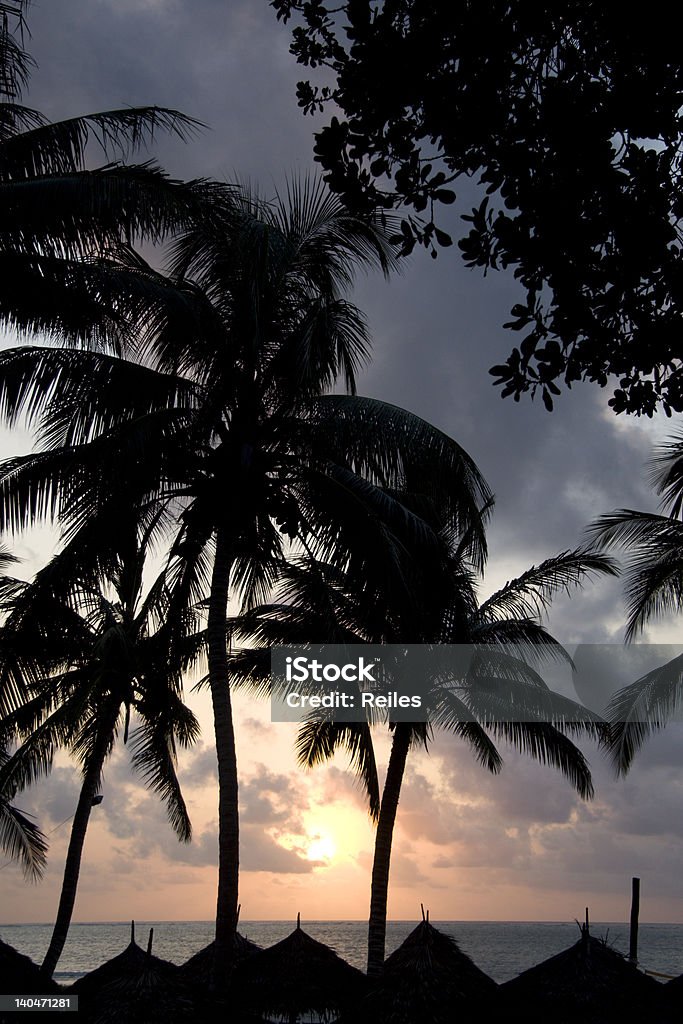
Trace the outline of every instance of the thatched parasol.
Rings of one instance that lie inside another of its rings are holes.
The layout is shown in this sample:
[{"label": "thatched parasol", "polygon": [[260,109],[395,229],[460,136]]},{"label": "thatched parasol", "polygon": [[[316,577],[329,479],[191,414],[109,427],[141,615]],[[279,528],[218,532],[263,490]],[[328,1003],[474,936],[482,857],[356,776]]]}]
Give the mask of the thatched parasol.
[{"label": "thatched parasol", "polygon": [[338,956],[334,950],[311,937],[301,929],[299,916],[296,929],[282,941],[249,957],[236,966],[233,981],[233,990],[237,999],[248,1011],[279,1017],[293,1022],[298,1020],[300,1015],[314,1013],[324,1020],[335,1020],[341,1013],[354,1007],[365,995],[367,984],[366,976]]},{"label": "thatched parasol", "polygon": [[463,952],[455,941],[431,925],[427,915],[385,962],[383,974],[375,983],[364,1012],[367,1019],[380,1021],[387,1024],[451,1024],[456,1019],[463,1024],[471,1020],[495,1015],[495,1003],[498,987],[492,979],[477,967],[468,955]]},{"label": "thatched parasol", "polygon": [[507,982],[501,986],[505,1016],[512,1021],[547,1021],[550,1017],[554,1024],[622,1024],[626,1020],[657,1021],[662,987],[652,978],[641,972],[605,941],[590,936],[588,924],[581,926],[581,937],[576,944]]},{"label": "thatched parasol", "polygon": [[131,941],[123,952],[77,981],[71,989],[79,995],[79,1009],[92,1024],[106,1024],[124,1021],[128,1024],[174,1024],[195,1019],[189,991],[181,976],[177,966],[153,955],[151,951],[153,934],[151,929],[146,953],[135,941],[134,922],[131,928]]},{"label": "thatched parasol", "polygon": [[[179,967],[180,976],[191,986],[203,989],[208,988],[212,984],[215,953],[215,941],[211,943],[196,953]],[[235,933],[235,966],[253,954],[261,951],[261,947],[239,933]]]},{"label": "thatched parasol", "polygon": [[31,959],[0,939],[0,993],[4,994],[47,995],[62,991],[54,981],[43,974],[38,966]]}]

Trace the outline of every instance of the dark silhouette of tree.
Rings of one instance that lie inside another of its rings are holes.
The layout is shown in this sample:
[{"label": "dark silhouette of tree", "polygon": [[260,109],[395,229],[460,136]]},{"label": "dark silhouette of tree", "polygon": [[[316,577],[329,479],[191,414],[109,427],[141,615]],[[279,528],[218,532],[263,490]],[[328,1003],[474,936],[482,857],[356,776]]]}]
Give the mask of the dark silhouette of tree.
[{"label": "dark silhouette of tree", "polygon": [[[174,241],[172,275],[164,278],[131,251],[120,253],[132,280],[137,281],[137,305],[127,306],[126,357],[74,349],[26,348],[0,353],[0,406],[10,421],[22,413],[41,423],[42,451],[6,462],[0,472],[0,526],[18,529],[46,516],[58,516],[70,529],[118,503],[122,487],[143,508],[153,508],[174,534],[168,576],[177,599],[168,614],[183,616],[185,607],[205,599],[207,614],[208,679],[214,708],[219,782],[219,883],[216,931],[216,963],[220,978],[232,957],[237,914],[239,851],[238,788],[228,660],[227,603],[231,595],[249,606],[262,600],[293,536],[354,573],[381,549],[396,587],[404,587],[398,554],[408,544],[435,542],[433,530],[394,493],[407,488],[436,496],[463,530],[473,526],[489,493],[474,463],[458,445],[416,415],[354,394],[356,369],[367,357],[369,342],[364,319],[345,294],[358,268],[391,268],[393,256],[382,229],[352,216],[320,186],[306,183],[271,205],[236,189],[217,189],[207,196],[203,214]],[[340,378],[351,394],[327,394]]]},{"label": "dark silhouette of tree", "polygon": [[[649,622],[665,615],[683,611],[683,524],[681,517],[683,506],[683,436],[679,434],[658,447],[653,458],[653,481],[661,499],[662,514],[623,509],[601,516],[588,530],[597,545],[606,549],[618,547],[625,552],[624,587],[628,614],[625,638],[629,642],[637,638]],[[683,699],[683,657],[679,656],[619,690],[606,708],[612,725],[609,748],[613,764],[619,773],[627,774],[637,752],[649,737],[662,728],[680,710]]]},{"label": "dark silhouette of tree", "polygon": [[0,720],[0,734],[14,741],[17,750],[0,766],[0,788],[21,789],[50,771],[56,750],[66,749],[79,761],[83,778],[72,824],[57,917],[41,970],[51,977],[66,941],[75,903],[83,849],[90,816],[102,783],[104,767],[120,734],[126,744],[130,735],[131,763],[147,785],[159,794],[167,806],[169,821],[180,840],[190,841],[191,825],[176,773],[176,749],[190,745],[198,736],[199,724],[182,699],[182,677],[192,666],[203,647],[203,637],[188,636],[172,637],[165,616],[171,598],[163,575],[146,590],[143,581],[147,536],[128,520],[120,506],[113,515],[90,519],[34,579],[24,584],[7,604],[8,616],[2,631],[15,655],[16,696],[8,702],[16,706]]},{"label": "dark silhouette of tree", "polygon": [[[11,859],[19,861],[27,878],[35,880],[41,877],[46,862],[47,840],[33,820],[10,802],[16,795],[18,786],[0,785],[0,851]],[[9,757],[7,736],[2,727],[2,718],[9,706],[8,695],[17,693],[17,653],[7,635],[7,631],[0,626],[0,774]],[[6,609],[22,587],[22,582],[13,577],[5,575],[5,570],[17,562],[16,558],[0,544],[0,611],[3,615]]]},{"label": "dark silhouette of tree", "polygon": [[[11,859],[20,862],[25,875],[29,880],[36,880],[41,877],[45,866],[48,846],[46,838],[32,818],[10,801],[16,797],[16,788],[7,786],[4,792],[0,791],[0,851]],[[0,746],[0,773],[9,756],[8,752]]]},{"label": "dark silhouette of tree", "polygon": [[401,790],[410,749],[429,747],[435,730],[445,730],[465,741],[483,767],[497,774],[504,763],[493,740],[502,740],[539,761],[558,768],[583,798],[592,797],[592,783],[586,759],[569,737],[583,732],[600,737],[604,733],[596,717],[548,690],[534,667],[544,660],[568,656],[538,620],[555,593],[572,589],[596,574],[616,572],[611,559],[587,550],[565,552],[533,567],[481,604],[477,601],[476,582],[483,548],[473,533],[458,536],[456,531],[439,567],[432,551],[425,567],[424,552],[413,551],[403,572],[411,582],[409,596],[381,590],[381,557],[359,589],[348,576],[323,563],[308,558],[283,570],[277,601],[235,621],[234,632],[257,647],[235,654],[235,672],[250,689],[265,693],[270,685],[269,659],[261,657],[274,644],[332,643],[336,644],[403,643],[408,636],[414,643],[480,645],[480,665],[475,658],[464,677],[454,676],[447,663],[428,696],[428,720],[413,723],[386,718],[392,733],[391,751],[381,797],[369,721],[350,722],[331,718],[331,712],[313,713],[298,732],[297,750],[300,763],[311,768],[344,750],[367,793],[370,813],[377,824],[372,875],[368,941],[368,974],[380,974],[384,960],[391,849]]},{"label": "dark silhouette of tree", "polygon": [[463,215],[468,224],[458,244],[468,267],[511,268],[525,293],[506,326],[523,334],[507,361],[491,369],[504,396],[540,393],[548,409],[561,388],[582,380],[618,385],[608,404],[616,411],[651,415],[659,404],[668,413],[683,410],[683,368],[679,344],[683,305],[680,268],[681,234],[682,69],[668,5],[656,2],[645,17],[615,1],[530,4],[522,0],[435,0],[350,0],[340,3],[317,0],[271,0],[279,19],[297,18],[291,49],[300,64],[321,70],[322,85],[299,82],[298,100],[306,113],[335,108],[329,123],[316,133],[315,151],[329,184],[353,210],[400,207],[406,210],[396,242],[405,254],[418,242],[432,250],[452,244],[450,236],[436,224],[436,207],[454,204],[459,180],[472,179],[479,189],[481,201]]},{"label": "dark silhouette of tree", "polygon": [[[4,5],[0,31],[0,324],[27,333],[36,332],[76,340],[99,338],[106,324],[113,331],[121,319],[109,301],[116,269],[109,251],[122,240],[128,242],[137,237],[154,243],[189,220],[199,183],[184,184],[171,179],[152,161],[128,165],[122,160],[152,141],[158,131],[171,132],[184,140],[196,131],[200,123],[174,110],[151,106],[105,111],[51,123],[41,113],[21,103],[34,63],[23,47],[23,4]],[[89,145],[105,158],[104,166],[90,167],[87,158]]]}]

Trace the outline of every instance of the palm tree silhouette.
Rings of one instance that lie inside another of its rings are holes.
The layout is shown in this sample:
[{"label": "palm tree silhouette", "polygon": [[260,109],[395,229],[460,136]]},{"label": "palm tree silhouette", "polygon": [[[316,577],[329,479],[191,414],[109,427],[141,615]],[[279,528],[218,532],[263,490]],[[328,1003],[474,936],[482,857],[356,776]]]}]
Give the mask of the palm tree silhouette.
[{"label": "palm tree silhouette", "polygon": [[[531,568],[480,605],[476,597],[476,579],[482,567],[480,545],[455,534],[439,566],[433,557],[426,565],[422,551],[411,573],[411,601],[398,605],[395,592],[385,592],[381,601],[376,585],[355,591],[348,577],[318,561],[307,559],[283,569],[279,600],[235,621],[234,631],[257,648],[235,654],[235,671],[244,683],[262,694],[269,689],[270,664],[265,655],[273,644],[403,642],[408,635],[413,643],[473,645],[482,652],[479,664],[454,686],[453,669],[435,681],[427,722],[388,721],[392,734],[391,752],[381,797],[369,722],[334,721],[324,713],[311,716],[300,729],[297,739],[298,760],[310,768],[345,750],[368,795],[369,810],[377,825],[372,875],[368,944],[368,974],[380,974],[384,960],[390,861],[396,815],[409,751],[418,746],[428,749],[434,729],[444,729],[465,740],[483,767],[498,774],[503,762],[492,739],[502,739],[533,758],[558,768],[584,799],[593,795],[590,773],[583,754],[567,737],[583,733],[603,738],[604,728],[598,717],[549,690],[532,666],[544,659],[570,659],[538,619],[557,591],[567,592],[593,575],[617,572],[611,559],[585,549],[564,552]],[[479,683],[485,676],[487,685],[483,690]],[[526,721],[515,720],[524,712]]]},{"label": "palm tree silhouette", "polygon": [[[436,543],[436,534],[398,493],[433,494],[463,530],[473,527],[489,493],[474,463],[457,444],[424,421],[393,406],[355,395],[355,373],[367,356],[369,341],[363,316],[344,296],[358,268],[392,269],[393,256],[382,228],[352,217],[318,185],[306,181],[270,205],[234,186],[206,191],[194,223],[174,241],[170,277],[155,272],[129,249],[125,268],[138,285],[125,355],[71,349],[25,348],[0,354],[0,403],[10,421],[22,412],[41,423],[42,451],[6,462],[0,473],[0,525],[17,529],[52,514],[68,524],[78,524],[115,505],[122,490],[174,531],[168,572],[174,599],[169,615],[181,621],[186,607],[207,600],[208,679],[213,703],[219,778],[219,869],[215,960],[220,974],[232,955],[238,900],[238,833],[237,772],[229,680],[227,611],[230,594],[248,607],[263,600],[293,536],[353,576],[383,551],[387,577],[405,591],[407,584],[401,577],[401,551],[408,545]],[[328,393],[339,378],[346,384],[348,394]]]},{"label": "palm tree silhouette", "polygon": [[[661,515],[624,508],[602,516],[587,531],[598,545],[606,549],[622,547],[626,554],[624,573],[627,608],[626,642],[633,641],[640,635],[648,622],[669,613],[683,610],[683,449],[683,436],[679,435],[657,447],[652,462],[652,481],[661,499]],[[683,658],[677,657],[661,667],[653,670],[616,693],[607,708],[612,728],[608,749],[617,773],[626,774],[637,752],[649,736],[660,729],[680,709],[683,696]]]},{"label": "palm tree silhouette", "polygon": [[190,841],[191,825],[176,774],[176,749],[193,743],[200,731],[195,717],[182,701],[182,676],[202,650],[202,638],[182,636],[171,643],[164,615],[171,597],[162,576],[145,593],[143,583],[146,537],[138,538],[136,527],[126,524],[119,509],[118,522],[101,517],[86,524],[36,577],[13,596],[3,631],[14,654],[14,677],[19,698],[0,724],[5,735],[19,745],[0,769],[0,789],[19,790],[50,770],[56,749],[64,747],[81,763],[82,782],[72,826],[57,917],[42,969],[51,977],[62,952],[72,917],[87,827],[102,782],[103,768],[123,727],[123,741],[128,743],[131,715],[137,719],[130,737],[131,763],[149,787],[155,790],[166,804],[170,823],[180,840]]}]

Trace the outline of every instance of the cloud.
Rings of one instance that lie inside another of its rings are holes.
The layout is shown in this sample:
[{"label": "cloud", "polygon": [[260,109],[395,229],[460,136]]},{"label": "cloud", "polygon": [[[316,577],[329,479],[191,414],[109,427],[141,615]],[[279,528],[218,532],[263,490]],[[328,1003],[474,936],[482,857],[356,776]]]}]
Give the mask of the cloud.
[{"label": "cloud", "polygon": [[[392,849],[390,871],[390,881],[392,887],[412,889],[416,884],[430,885],[432,887],[439,887],[439,883],[430,878],[422,871],[417,858],[411,845],[401,841],[400,837],[395,837]],[[368,851],[362,851],[358,856],[357,861],[368,873],[372,870],[373,854]]]},{"label": "cloud", "polygon": [[287,827],[289,831],[300,831],[301,814],[308,808],[309,804],[307,793],[300,776],[287,775],[271,771],[263,765],[259,765],[255,774],[240,783],[241,820],[248,824],[255,823],[267,826],[278,825],[282,828]]},{"label": "cloud", "polygon": [[79,773],[72,768],[58,766],[53,769],[48,779],[42,782],[38,791],[41,808],[40,816],[45,829],[50,821],[57,825],[75,813],[80,792],[82,779]]},{"label": "cloud", "polygon": [[257,718],[251,717],[247,717],[242,720],[242,726],[256,737],[263,737],[272,735],[274,731],[272,725],[267,724]]},{"label": "cloud", "polygon": [[235,172],[263,181],[266,187],[285,170],[312,163],[312,122],[297,111],[295,92],[299,71],[289,52],[289,31],[279,24],[268,5],[239,0],[229,4],[215,0],[196,0],[190,7],[184,3],[93,2],[84,6],[81,0],[62,0],[58,7],[46,4],[30,12],[31,51],[40,66],[33,78],[30,95],[31,103],[55,119],[93,110],[135,105],[155,104],[178,109],[203,121],[208,127],[190,147],[159,134],[153,151],[174,174],[230,176]]},{"label": "cloud", "polygon": [[318,796],[319,801],[325,804],[334,803],[341,803],[353,806],[364,812],[368,811],[368,803],[366,794],[360,782],[350,768],[343,770],[332,764],[327,766],[322,773],[318,768],[319,776],[322,776],[322,788]]},{"label": "cloud", "polygon": [[312,872],[319,863],[305,859],[293,850],[286,849],[275,841],[270,835],[252,826],[242,830],[240,859],[241,863],[241,870],[249,872],[273,872],[287,874],[306,874]]},{"label": "cloud", "polygon": [[215,784],[217,780],[217,764],[215,747],[202,747],[201,749],[192,751],[189,757],[185,758],[179,775],[182,788],[203,786],[208,783]]}]

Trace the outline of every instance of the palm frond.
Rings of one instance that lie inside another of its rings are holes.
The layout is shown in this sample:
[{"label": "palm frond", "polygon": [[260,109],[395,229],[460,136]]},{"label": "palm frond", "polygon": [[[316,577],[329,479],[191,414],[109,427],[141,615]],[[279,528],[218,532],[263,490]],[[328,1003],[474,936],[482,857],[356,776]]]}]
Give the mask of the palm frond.
[{"label": "palm frond", "polygon": [[327,720],[321,717],[309,717],[301,726],[298,732],[295,745],[298,761],[301,766],[311,767],[328,761],[339,751],[345,751],[349,757],[350,766],[364,789],[368,802],[369,813],[373,821],[378,820],[380,807],[379,783],[372,739],[369,725],[364,722],[352,723]]},{"label": "palm frond", "polygon": [[[0,27],[0,96],[4,101],[0,107],[5,105],[5,101],[19,97],[28,80],[31,71],[36,64],[26,52],[16,36],[22,36],[24,29],[24,10],[30,0],[11,0],[3,9],[3,21]],[[14,32],[10,32],[7,17],[8,13],[15,19]]]},{"label": "palm frond", "polygon": [[387,276],[401,266],[389,241],[389,233],[379,218],[371,217],[364,219],[350,213],[337,196],[332,193],[321,179],[309,177],[287,182],[285,195],[277,194],[275,203],[266,210],[266,215],[279,230],[286,243],[283,259],[291,276],[326,295],[350,287],[358,269],[380,269]]},{"label": "palm frond", "polygon": [[620,690],[612,698],[606,711],[611,723],[611,735],[605,744],[617,773],[626,775],[636,754],[648,737],[661,729],[671,719],[677,716],[683,706],[683,656],[678,656],[666,664],[649,672],[639,679]]},{"label": "palm frond", "polygon": [[441,688],[438,693],[432,717],[433,728],[442,728],[464,740],[472,750],[478,762],[493,774],[499,773],[503,765],[503,761],[496,747],[478,718],[471,710],[461,696],[449,689]]},{"label": "palm frond", "polygon": [[504,645],[512,648],[517,655],[525,661],[533,662],[544,661],[557,661],[572,665],[572,659],[564,647],[548,631],[542,624],[527,618],[506,618],[480,622],[477,615],[471,626],[470,642],[477,645],[486,646]]},{"label": "palm frond", "polygon": [[92,141],[98,144],[107,159],[124,158],[153,141],[160,132],[173,135],[184,141],[190,140],[205,124],[174,110],[154,106],[125,108],[84,115],[55,122],[46,122],[4,140],[0,149],[0,179],[17,181],[23,178],[74,173],[83,167],[88,143]]},{"label": "palm frond", "polygon": [[153,705],[152,687],[145,700],[138,703],[137,710],[140,717],[140,725],[132,732],[130,740],[132,765],[148,787],[158,793],[166,805],[169,822],[181,841],[190,842],[192,835],[192,826],[176,773],[177,757],[176,742],[185,747],[196,741],[200,731],[196,717],[178,698],[171,696],[159,686],[160,698],[157,707]]},{"label": "palm frond", "polygon": [[[270,647],[261,647],[257,648],[235,648],[231,650],[229,658],[229,674],[231,686],[248,690],[253,696],[259,699],[267,699],[272,694],[271,679],[271,656]],[[206,680],[197,686],[205,684]]]},{"label": "palm frond", "polygon": [[590,579],[601,575],[616,576],[618,572],[617,564],[612,558],[584,547],[569,551],[565,551],[534,566],[508,583],[480,606],[478,619],[483,622],[494,621],[504,615],[521,619],[539,617],[546,612],[553,597],[558,593],[570,594],[573,588],[581,586]]},{"label": "palm frond", "polygon": [[13,861],[19,861],[28,880],[37,881],[42,877],[47,858],[48,843],[45,836],[29,815],[3,800],[0,795],[0,850]]},{"label": "palm frond", "polygon": [[676,518],[680,518],[683,507],[683,437],[680,433],[658,447],[652,460],[652,468],[651,477],[658,493],[662,496],[661,503],[663,511]]},{"label": "palm frond", "polygon": [[626,587],[628,618],[626,633],[627,641],[635,637],[649,619],[683,608],[683,523],[673,517],[644,513],[628,509],[623,509],[601,517],[589,528],[597,543],[604,547],[619,545],[627,549],[626,574]]},{"label": "palm frond", "polygon": [[546,722],[517,722],[512,721],[491,723],[487,728],[494,736],[507,741],[512,747],[543,764],[547,764],[559,770],[583,799],[592,799],[594,791],[589,765],[583,753],[558,729]]},{"label": "palm frond", "polygon": [[286,334],[276,354],[268,363],[266,381],[277,387],[278,401],[283,408],[289,411],[295,406],[333,386],[340,378],[349,392],[355,393],[357,373],[369,358],[370,341],[366,320],[357,307],[342,298],[328,299],[316,296],[300,303],[297,320]]},{"label": "palm frond", "polygon": [[357,396],[330,395],[317,399],[311,410],[311,422],[315,428],[314,445],[319,445],[327,457],[383,488],[414,495],[425,495],[436,509],[442,523],[456,529],[460,536],[469,533],[471,540],[468,555],[479,568],[485,559],[486,548],[483,528],[491,496],[489,489],[473,460],[455,441],[419,417],[390,404]]},{"label": "palm frond", "polygon": [[130,243],[140,237],[156,243],[189,222],[197,211],[215,191],[215,187],[201,179],[185,182],[171,178],[151,160],[142,164],[106,165],[94,170],[83,170],[58,175],[30,177],[16,182],[0,182],[2,237],[0,241],[0,251],[6,254],[82,258],[92,257],[123,241]]}]

